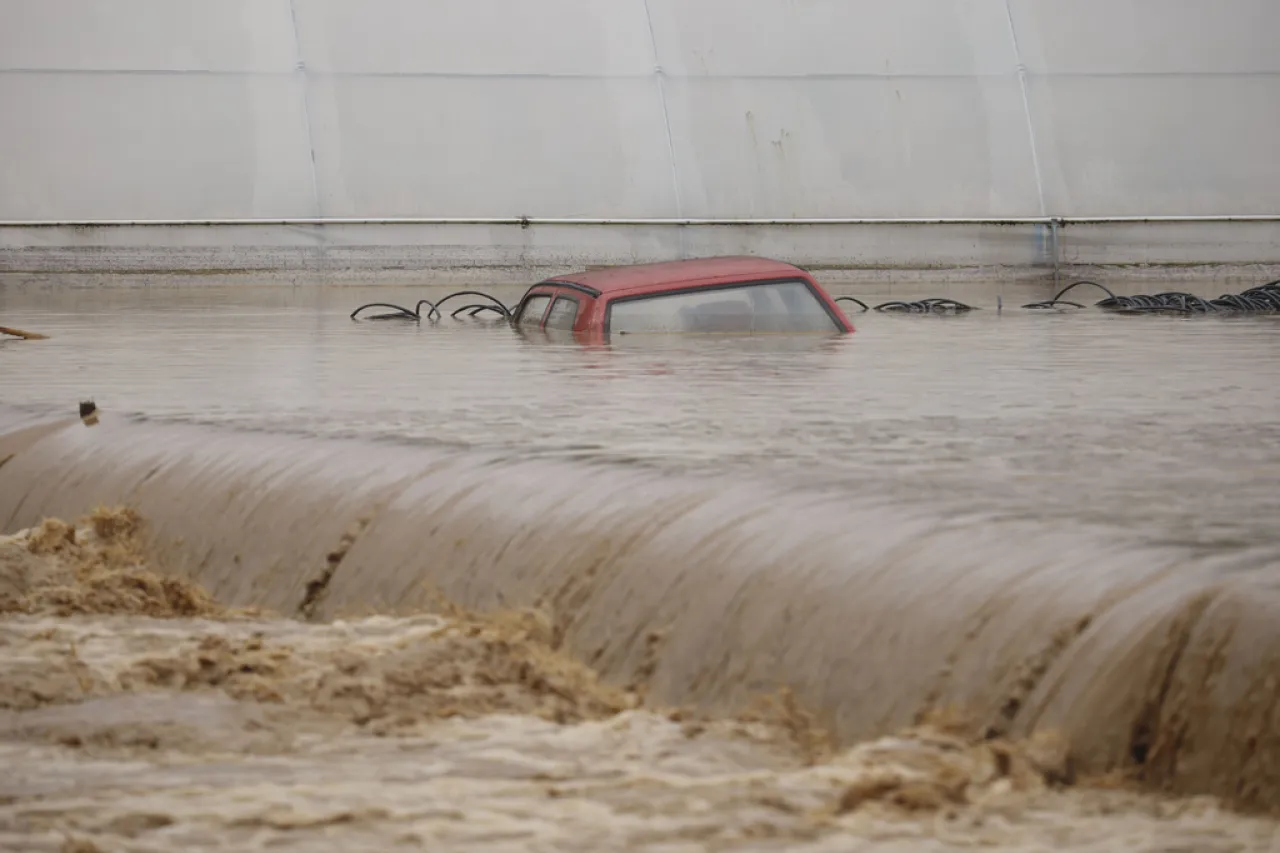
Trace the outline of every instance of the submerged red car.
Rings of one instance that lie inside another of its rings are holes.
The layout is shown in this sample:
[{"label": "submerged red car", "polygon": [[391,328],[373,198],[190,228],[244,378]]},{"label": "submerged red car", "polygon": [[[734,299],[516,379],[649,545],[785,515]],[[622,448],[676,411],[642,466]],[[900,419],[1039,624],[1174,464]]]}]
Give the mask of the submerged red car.
[{"label": "submerged red car", "polygon": [[686,332],[851,334],[855,328],[832,297],[803,269],[778,260],[743,256],[708,258],[605,268],[551,278],[531,286],[511,313],[511,321],[519,328],[573,331],[591,337],[619,334]]}]

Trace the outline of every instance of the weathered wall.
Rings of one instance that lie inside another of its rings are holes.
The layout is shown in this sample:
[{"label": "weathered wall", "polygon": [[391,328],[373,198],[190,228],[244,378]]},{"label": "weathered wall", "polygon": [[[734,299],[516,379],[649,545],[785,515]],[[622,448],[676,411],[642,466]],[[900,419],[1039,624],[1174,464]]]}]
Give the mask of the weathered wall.
[{"label": "weathered wall", "polygon": [[[0,0],[0,220],[430,217],[775,218],[1107,216],[1280,214],[1280,53],[1272,49],[1280,12],[1274,0],[872,0],[615,0],[469,0]],[[23,268],[7,249],[73,244],[84,237],[62,232],[8,237],[0,268]],[[865,254],[899,263],[928,240],[876,236]],[[1278,261],[1275,227],[1262,240],[1215,252],[1235,260]],[[1031,234],[1000,263],[1023,264],[1039,235]],[[474,245],[450,235],[418,235],[413,242]],[[509,229],[498,235],[506,248],[528,239]],[[244,243],[241,236],[212,235],[195,242]],[[586,236],[573,253],[590,256],[600,248]],[[845,255],[841,242],[826,243],[818,256]],[[949,263],[986,252],[970,245]]]}]

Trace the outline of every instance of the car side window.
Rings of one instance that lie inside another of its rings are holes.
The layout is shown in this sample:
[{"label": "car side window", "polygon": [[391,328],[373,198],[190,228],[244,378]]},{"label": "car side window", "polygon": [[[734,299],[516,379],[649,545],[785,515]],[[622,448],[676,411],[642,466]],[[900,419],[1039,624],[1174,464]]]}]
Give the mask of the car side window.
[{"label": "car side window", "polygon": [[536,326],[541,322],[544,311],[550,299],[549,295],[537,294],[526,299],[519,313],[517,320],[518,325],[529,325]]},{"label": "car side window", "polygon": [[576,321],[579,305],[577,298],[566,296],[559,296],[555,300],[547,317],[545,328],[552,329],[572,330]]}]

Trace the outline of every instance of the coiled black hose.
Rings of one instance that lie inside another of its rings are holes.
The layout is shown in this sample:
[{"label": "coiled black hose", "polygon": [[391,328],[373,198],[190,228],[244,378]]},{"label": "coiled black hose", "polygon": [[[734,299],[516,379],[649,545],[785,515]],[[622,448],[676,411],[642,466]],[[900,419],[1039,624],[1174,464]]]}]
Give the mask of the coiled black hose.
[{"label": "coiled black hose", "polygon": [[1118,312],[1133,313],[1151,312],[1202,313],[1232,312],[1239,313],[1280,313],[1280,279],[1234,294],[1227,293],[1213,299],[1204,299],[1189,293],[1169,292],[1152,295],[1115,296],[1097,303],[1097,307]]},{"label": "coiled black hose", "polygon": [[[389,303],[376,302],[363,305],[354,310],[350,315],[351,320],[356,320],[361,312],[370,308],[387,308],[392,309],[391,313],[384,313],[366,316],[365,320],[406,320],[418,322],[425,318],[429,321],[439,320],[443,316],[439,307],[449,300],[461,296],[474,296],[489,300],[493,303],[471,303],[454,310],[450,316],[455,318],[464,311],[469,311],[469,316],[474,317],[483,312],[492,312],[510,320],[512,316],[511,310],[498,298],[483,292],[471,290],[463,290],[448,294],[435,303],[425,299],[419,300],[412,309]],[[422,305],[428,306],[428,311],[424,316],[421,312]]]},{"label": "coiled black hose", "polygon": [[[1186,314],[1231,312],[1258,313],[1280,313],[1280,279],[1254,287],[1237,294],[1225,294],[1213,299],[1206,299],[1186,292],[1167,292],[1149,295],[1119,296],[1102,284],[1091,280],[1080,280],[1071,283],[1050,299],[1023,305],[1023,309],[1044,310],[1065,306],[1077,309],[1086,308],[1084,303],[1063,299],[1069,292],[1078,287],[1094,287],[1104,292],[1106,297],[1093,306],[1118,313],[1141,313],[1162,312]],[[838,296],[834,301],[854,303],[862,308],[862,313],[872,310],[891,313],[962,313],[977,309],[951,299],[935,298],[913,301],[893,301],[870,306],[854,296]]]},{"label": "coiled black hose", "polygon": [[878,312],[897,313],[962,313],[978,309],[955,300],[944,298],[932,298],[916,301],[892,301],[879,304],[872,307],[852,296],[841,296],[834,299],[837,303],[844,301],[852,302],[862,307],[862,314],[872,309]]},{"label": "coiled black hose", "polygon": [[891,301],[875,306],[875,310],[879,312],[908,313],[963,313],[977,309],[973,307],[949,298],[929,298],[924,300],[914,301]]},{"label": "coiled black hose", "polygon": [[1119,296],[1102,285],[1092,281],[1082,280],[1073,283],[1049,300],[1023,305],[1028,309],[1049,309],[1062,304],[1081,309],[1085,305],[1061,299],[1070,289],[1083,285],[1091,285],[1104,291],[1108,297],[1095,303],[1095,307],[1119,313],[1144,313],[1161,312],[1182,314],[1228,312],[1267,313],[1280,312],[1280,280],[1272,281],[1237,294],[1225,294],[1213,299],[1206,299],[1187,292],[1166,292],[1150,295]]}]

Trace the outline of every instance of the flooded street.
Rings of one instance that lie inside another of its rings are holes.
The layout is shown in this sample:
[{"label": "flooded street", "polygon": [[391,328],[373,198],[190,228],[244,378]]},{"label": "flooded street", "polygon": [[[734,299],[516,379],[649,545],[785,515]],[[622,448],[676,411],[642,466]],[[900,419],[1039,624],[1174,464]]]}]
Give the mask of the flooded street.
[{"label": "flooded street", "polygon": [[[1033,518],[1073,518],[1110,525],[1151,540],[1223,547],[1279,541],[1280,401],[1273,379],[1280,374],[1280,317],[1192,318],[1022,311],[1010,297],[1000,316],[991,305],[961,318],[852,314],[859,331],[846,339],[775,337],[731,340],[674,336],[637,337],[604,349],[585,349],[564,341],[519,336],[498,322],[444,321],[437,326],[348,320],[348,312],[367,301],[412,304],[423,289],[174,287],[62,290],[28,287],[0,291],[0,311],[14,324],[50,334],[53,340],[1,349],[0,397],[6,404],[69,412],[81,398],[94,398],[105,411],[157,420],[490,449],[518,458],[545,456],[618,461],[677,470],[737,470],[795,483]],[[498,289],[510,304],[522,291]]]},{"label": "flooded street", "polygon": [[[49,335],[50,340],[0,343],[0,756],[0,848],[37,851],[302,850],[1041,850],[1264,851],[1280,847],[1280,823],[1251,812],[1280,809],[1276,558],[1280,555],[1280,317],[1189,318],[1019,311],[1014,300],[960,317],[856,315],[850,338],[639,338],[592,349],[486,322],[351,322],[348,312],[367,301],[414,302],[414,289],[179,286],[83,289],[0,286],[0,322]],[[76,403],[94,398],[104,419],[89,429],[75,421]],[[100,503],[136,505],[142,511],[77,520]],[[57,416],[71,421],[35,439],[17,431]],[[1236,812],[1209,790],[1249,806]]]}]

